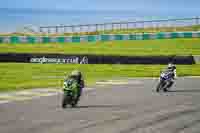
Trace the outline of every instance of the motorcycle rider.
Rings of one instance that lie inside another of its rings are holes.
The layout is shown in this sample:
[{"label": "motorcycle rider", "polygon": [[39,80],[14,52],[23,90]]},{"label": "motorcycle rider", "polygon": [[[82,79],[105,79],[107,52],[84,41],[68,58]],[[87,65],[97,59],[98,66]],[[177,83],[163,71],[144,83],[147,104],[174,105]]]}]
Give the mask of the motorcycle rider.
[{"label": "motorcycle rider", "polygon": [[172,80],[170,80],[168,85],[167,88],[170,88],[174,83],[174,81],[177,77],[176,71],[176,67],[175,64],[174,64],[170,62],[169,64],[168,62],[167,71],[172,72]]},{"label": "motorcycle rider", "polygon": [[77,70],[73,70],[69,76],[67,76],[67,78],[65,80],[64,84],[68,82],[73,81],[77,82],[79,87],[78,86],[78,90],[76,102],[78,102],[82,93],[82,89],[84,88],[84,82],[83,77],[81,72]]}]

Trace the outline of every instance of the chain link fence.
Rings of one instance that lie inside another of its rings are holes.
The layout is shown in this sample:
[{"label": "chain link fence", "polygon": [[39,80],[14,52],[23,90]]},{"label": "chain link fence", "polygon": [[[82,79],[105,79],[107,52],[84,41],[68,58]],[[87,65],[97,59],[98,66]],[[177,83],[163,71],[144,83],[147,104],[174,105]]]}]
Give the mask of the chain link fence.
[{"label": "chain link fence", "polygon": [[185,31],[199,31],[200,29],[200,20],[199,16],[194,18],[189,18],[175,19],[157,20],[145,21],[125,22],[108,23],[100,24],[96,24],[76,25],[67,25],[47,26],[43,26],[39,27],[39,33],[48,34],[72,34],[76,33],[79,34],[84,33],[82,34],[91,33],[97,34],[112,33],[130,33],[132,32],[137,33],[148,32],[146,33],[162,32],[166,32]]}]

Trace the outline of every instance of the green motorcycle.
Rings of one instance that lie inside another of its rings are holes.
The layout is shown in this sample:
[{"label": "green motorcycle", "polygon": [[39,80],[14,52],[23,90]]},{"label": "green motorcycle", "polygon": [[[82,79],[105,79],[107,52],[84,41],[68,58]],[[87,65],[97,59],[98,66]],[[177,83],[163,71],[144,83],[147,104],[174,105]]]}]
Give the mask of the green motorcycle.
[{"label": "green motorcycle", "polygon": [[69,80],[64,82],[63,95],[62,103],[62,107],[65,108],[68,106],[66,105],[71,105],[71,107],[76,107],[76,106],[78,102],[78,98],[79,84],[74,80]]}]

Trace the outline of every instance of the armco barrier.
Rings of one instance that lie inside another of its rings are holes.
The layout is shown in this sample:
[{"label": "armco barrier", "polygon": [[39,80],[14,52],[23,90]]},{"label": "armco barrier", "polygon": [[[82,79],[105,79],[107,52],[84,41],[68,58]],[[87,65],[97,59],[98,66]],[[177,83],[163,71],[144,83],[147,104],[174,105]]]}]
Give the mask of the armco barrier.
[{"label": "armco barrier", "polygon": [[93,35],[74,36],[62,36],[54,37],[44,36],[40,37],[28,36],[4,36],[0,37],[0,43],[57,43],[76,42],[92,42],[101,41],[120,40],[144,40],[161,39],[165,39],[184,38],[199,38],[200,36],[200,31],[198,32],[172,32],[154,33],[145,33],[127,34],[111,34]]},{"label": "armco barrier", "polygon": [[0,53],[0,62],[9,62],[28,63],[43,63],[70,64],[166,64],[170,62],[174,62],[176,64],[195,64],[195,60],[194,60],[193,56],[114,56],[94,55],[75,55],[55,54],[25,54],[7,53],[3,53],[5,54]]},{"label": "armco barrier", "polygon": [[3,37],[0,37],[0,43],[3,43]]}]

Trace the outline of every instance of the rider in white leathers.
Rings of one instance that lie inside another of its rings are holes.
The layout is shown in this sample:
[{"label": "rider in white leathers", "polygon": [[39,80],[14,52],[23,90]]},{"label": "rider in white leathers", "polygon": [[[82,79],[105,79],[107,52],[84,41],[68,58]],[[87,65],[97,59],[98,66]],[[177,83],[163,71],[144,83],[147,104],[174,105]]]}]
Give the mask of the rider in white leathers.
[{"label": "rider in white leathers", "polygon": [[176,67],[175,64],[171,63],[169,63],[167,69],[167,71],[171,71],[173,74],[172,80],[170,80],[170,82],[168,86],[166,87],[169,88],[174,84],[174,81],[177,77],[176,71]]}]

